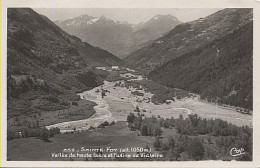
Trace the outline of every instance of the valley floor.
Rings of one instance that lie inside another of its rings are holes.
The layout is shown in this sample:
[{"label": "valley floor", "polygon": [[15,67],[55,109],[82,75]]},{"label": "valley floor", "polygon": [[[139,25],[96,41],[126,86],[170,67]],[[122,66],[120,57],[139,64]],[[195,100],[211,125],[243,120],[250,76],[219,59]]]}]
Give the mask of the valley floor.
[{"label": "valley floor", "polygon": [[[225,108],[212,104],[199,101],[197,97],[193,98],[186,98],[178,100],[172,101],[168,104],[165,103],[156,105],[150,101],[153,94],[148,92],[144,91],[144,89],[138,89],[138,93],[139,92],[145,94],[142,96],[138,96],[133,94],[132,92],[137,91],[137,89],[129,87],[131,88],[127,89],[124,85],[123,80],[120,86],[117,82],[107,82],[105,81],[104,85],[95,88],[89,91],[84,92],[79,94],[83,100],[84,99],[95,102],[98,105],[94,107],[96,113],[89,118],[82,120],[74,121],[70,121],[47,126],[47,128],[55,127],[59,127],[61,130],[61,132],[65,132],[72,131],[76,128],[76,130],[85,130],[92,126],[96,127],[105,121],[111,122],[114,121],[126,121],[127,115],[131,112],[133,112],[137,105],[140,109],[140,114],[149,117],[154,116],[166,118],[178,118],[181,113],[185,117],[192,113],[196,113],[200,117],[209,119],[212,118],[219,118],[225,121],[227,121],[238,126],[246,125],[247,126],[252,127],[252,115],[248,115],[236,112],[236,111]],[[101,93],[96,91],[102,88],[108,91],[103,99],[101,96]]]},{"label": "valley floor", "polygon": [[[52,153],[59,153],[65,148],[73,148],[80,149],[81,147],[92,148],[100,148],[109,146],[115,148],[134,147],[145,147],[147,145],[153,149],[153,144],[156,137],[146,136],[139,136],[138,132],[130,130],[127,125],[126,119],[130,112],[138,114],[134,112],[137,106],[139,107],[140,115],[148,117],[155,116],[158,118],[178,118],[181,113],[185,119],[189,114],[196,113],[203,118],[219,118],[238,126],[246,125],[247,126],[252,127],[252,115],[247,115],[219,107],[215,105],[199,101],[197,97],[193,98],[186,98],[165,103],[156,105],[150,101],[153,94],[145,91],[142,88],[137,90],[144,95],[140,96],[133,94],[137,89],[132,87],[126,88],[123,81],[117,81],[115,82],[105,82],[103,86],[97,87],[93,89],[79,94],[82,99],[84,99],[95,102],[97,104],[94,108],[96,113],[89,118],[75,121],[68,121],[47,126],[47,128],[55,127],[59,127],[64,134],[56,135],[49,140],[52,142],[44,142],[36,138],[26,138],[16,139],[8,141],[8,159],[13,160],[72,160],[68,158],[56,158],[51,156]],[[91,126],[96,128],[105,121],[111,122],[116,121],[115,125],[100,129],[88,130]],[[175,129],[163,129],[163,136],[174,136],[176,133]],[[101,90],[101,87],[105,90],[107,90],[106,96],[102,99],[101,93],[96,90]],[[76,158],[73,160],[83,160],[86,158]]]}]

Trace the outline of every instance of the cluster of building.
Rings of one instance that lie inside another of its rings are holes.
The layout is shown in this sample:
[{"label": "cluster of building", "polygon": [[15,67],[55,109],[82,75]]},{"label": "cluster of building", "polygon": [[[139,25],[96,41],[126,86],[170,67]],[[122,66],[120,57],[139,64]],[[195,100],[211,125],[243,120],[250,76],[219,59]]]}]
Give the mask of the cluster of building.
[{"label": "cluster of building", "polygon": [[133,72],[136,71],[128,68],[127,68],[116,66],[112,66],[110,67],[97,67],[95,68],[99,70],[110,71],[114,71],[125,70],[129,72]]},{"label": "cluster of building", "polygon": [[96,67],[96,69],[107,71],[114,71],[112,70],[116,71],[114,70],[120,70],[119,67],[120,66],[112,66],[110,67]]}]

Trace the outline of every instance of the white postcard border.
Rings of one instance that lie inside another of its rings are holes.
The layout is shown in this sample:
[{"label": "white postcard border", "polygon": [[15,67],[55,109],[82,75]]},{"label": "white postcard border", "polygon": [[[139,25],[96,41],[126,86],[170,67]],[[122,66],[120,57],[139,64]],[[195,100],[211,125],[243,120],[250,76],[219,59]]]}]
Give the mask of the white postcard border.
[{"label": "white postcard border", "polygon": [[[216,1],[210,0],[184,0],[180,1],[176,0],[46,0],[42,1],[38,0],[2,0],[1,9],[2,7],[1,14],[1,68],[1,166],[4,167],[216,167],[228,167],[232,168],[235,167],[256,167],[260,166],[260,121],[260,78],[257,76],[260,76],[260,2],[256,0],[220,0]],[[253,161],[244,161],[246,162],[238,161],[185,161],[181,162],[171,161],[164,161],[140,162],[126,161],[124,162],[120,161],[116,162],[112,161],[107,162],[103,161],[92,162],[66,161],[6,161],[7,147],[7,137],[6,133],[7,127],[7,115],[6,84],[7,50],[6,52],[7,44],[7,7],[16,7],[45,8],[254,8],[254,35],[253,39],[254,43],[253,48],[253,100],[254,104],[253,109],[254,109],[253,120]]]}]

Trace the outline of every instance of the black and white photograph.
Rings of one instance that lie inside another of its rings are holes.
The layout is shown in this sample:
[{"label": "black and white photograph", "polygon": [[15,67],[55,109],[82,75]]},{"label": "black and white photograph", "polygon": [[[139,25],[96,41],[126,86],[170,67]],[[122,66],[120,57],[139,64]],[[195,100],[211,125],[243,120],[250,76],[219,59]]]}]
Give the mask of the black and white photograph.
[{"label": "black and white photograph", "polygon": [[228,8],[137,8],[59,8],[54,6],[49,8],[29,7],[8,7],[6,15],[6,107],[6,162],[19,161],[49,161],[69,163],[75,160],[79,163],[94,162],[142,162],[159,161],[176,162],[199,161],[217,161],[249,163],[255,161],[253,155],[254,138],[253,132],[255,112],[253,106],[253,85],[254,15],[255,10],[251,7]]}]

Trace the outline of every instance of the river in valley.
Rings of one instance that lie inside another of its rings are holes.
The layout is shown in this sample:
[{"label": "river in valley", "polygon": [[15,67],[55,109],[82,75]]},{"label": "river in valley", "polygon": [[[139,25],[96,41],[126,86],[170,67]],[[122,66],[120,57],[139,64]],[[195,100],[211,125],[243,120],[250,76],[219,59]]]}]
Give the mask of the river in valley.
[{"label": "river in valley", "polygon": [[[105,81],[103,85],[81,93],[79,94],[80,98],[95,102],[97,104],[94,108],[96,113],[89,118],[81,120],[59,123],[52,125],[46,126],[48,129],[52,127],[59,127],[62,132],[70,132],[74,130],[80,131],[89,129],[91,126],[95,127],[99,126],[102,122],[106,121],[110,122],[115,121],[126,121],[127,116],[130,112],[134,112],[135,107],[138,106],[143,114],[148,117],[153,116],[158,116],[165,118],[170,118],[172,117],[177,118],[181,114],[185,117],[192,113],[197,113],[200,117],[205,118],[219,118],[227,121],[239,126],[245,125],[252,126],[252,116],[239,113],[231,110],[220,108],[218,106],[202,102],[197,99],[186,98],[181,100],[177,100],[168,104],[162,104],[156,105],[150,101],[145,100],[150,100],[153,94],[142,90],[137,90],[145,95],[141,96],[133,95],[131,92],[135,91],[135,88],[126,88],[118,85],[119,81],[115,82],[111,82]],[[143,77],[140,75],[134,75],[130,73],[121,74],[122,77],[129,77],[129,80],[143,80]],[[102,99],[101,93],[96,91],[102,89],[107,90],[106,96]],[[121,86],[124,81],[120,81]]]}]

